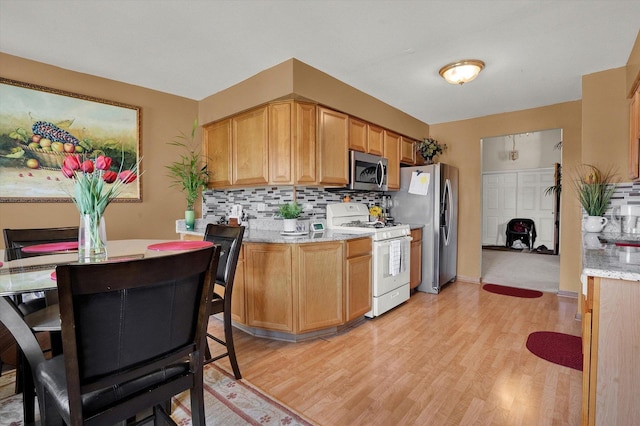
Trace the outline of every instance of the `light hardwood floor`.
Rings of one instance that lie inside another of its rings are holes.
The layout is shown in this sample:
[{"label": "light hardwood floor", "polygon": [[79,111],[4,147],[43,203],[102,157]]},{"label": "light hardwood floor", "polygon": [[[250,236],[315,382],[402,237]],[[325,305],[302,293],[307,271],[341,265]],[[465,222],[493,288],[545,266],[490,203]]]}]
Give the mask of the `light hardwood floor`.
[{"label": "light hardwood floor", "polygon": [[[580,425],[581,372],[553,364],[531,354],[525,346],[528,333],[545,330],[580,335],[580,322],[574,319],[578,300],[546,293],[539,299],[525,299],[493,294],[482,290],[479,284],[455,282],[438,295],[415,293],[408,302],[382,316],[365,322],[337,336],[299,343],[288,343],[257,338],[235,329],[236,345],[242,378],[320,425]],[[220,329],[220,320],[211,318],[210,329]],[[229,362],[225,359],[218,362],[230,372]]]}]

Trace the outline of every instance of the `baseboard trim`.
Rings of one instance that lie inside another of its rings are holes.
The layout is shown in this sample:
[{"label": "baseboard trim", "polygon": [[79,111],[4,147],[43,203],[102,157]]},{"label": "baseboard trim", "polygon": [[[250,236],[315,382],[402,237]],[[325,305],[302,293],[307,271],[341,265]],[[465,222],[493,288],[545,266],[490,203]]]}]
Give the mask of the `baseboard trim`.
[{"label": "baseboard trim", "polygon": [[576,292],[559,290],[557,294],[560,297],[564,297],[576,299],[578,298],[578,293]]},{"label": "baseboard trim", "polygon": [[461,281],[470,283],[479,284],[481,283],[481,281],[480,277],[471,277],[459,275],[457,275],[456,280],[457,281]]}]

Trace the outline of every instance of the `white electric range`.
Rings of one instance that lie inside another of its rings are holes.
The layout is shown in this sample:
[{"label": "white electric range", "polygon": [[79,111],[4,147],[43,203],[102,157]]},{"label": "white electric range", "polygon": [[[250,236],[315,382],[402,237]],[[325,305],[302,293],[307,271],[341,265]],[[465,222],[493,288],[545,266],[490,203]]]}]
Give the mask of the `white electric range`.
[{"label": "white electric range", "polygon": [[344,233],[363,234],[370,234],[373,241],[372,261],[373,265],[372,278],[372,310],[364,315],[370,318],[380,315],[408,300],[410,296],[410,226],[401,224],[387,225],[383,223],[369,221],[369,209],[365,204],[355,203],[336,203],[327,205],[327,228]]}]

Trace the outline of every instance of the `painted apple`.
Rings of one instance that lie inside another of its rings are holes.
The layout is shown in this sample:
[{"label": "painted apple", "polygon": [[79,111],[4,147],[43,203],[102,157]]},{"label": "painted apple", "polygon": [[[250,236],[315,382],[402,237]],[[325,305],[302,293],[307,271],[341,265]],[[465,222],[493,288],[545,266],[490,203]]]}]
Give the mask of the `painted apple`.
[{"label": "painted apple", "polygon": [[39,168],[39,163],[37,159],[31,158],[26,161],[26,166],[32,169],[36,169]]},{"label": "painted apple", "polygon": [[33,142],[38,143],[42,138],[42,136],[40,135],[34,134],[31,139],[32,141]]},{"label": "painted apple", "polygon": [[39,143],[42,148],[49,147],[50,147],[52,143],[50,139],[45,138],[41,138],[39,141]]},{"label": "painted apple", "polygon": [[63,146],[64,152],[71,153],[75,152],[75,147],[72,143],[68,142],[66,143],[64,143]]},{"label": "painted apple", "polygon": [[40,147],[40,145],[39,144],[35,142],[32,142],[28,144],[28,147],[31,149],[39,149]]},{"label": "painted apple", "polygon": [[57,142],[52,142],[51,145],[52,150],[56,152],[64,152],[64,147],[63,143],[59,142],[55,141]]}]

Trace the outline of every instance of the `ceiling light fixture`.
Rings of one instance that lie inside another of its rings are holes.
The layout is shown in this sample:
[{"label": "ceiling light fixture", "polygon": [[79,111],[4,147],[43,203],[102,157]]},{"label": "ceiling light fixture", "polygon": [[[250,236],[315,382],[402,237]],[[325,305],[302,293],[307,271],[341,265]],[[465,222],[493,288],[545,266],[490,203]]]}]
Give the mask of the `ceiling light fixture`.
[{"label": "ceiling light fixture", "polygon": [[460,61],[446,65],[440,69],[439,74],[448,82],[452,84],[458,84],[462,85],[475,79],[484,68],[485,64],[483,61],[472,59]]}]

